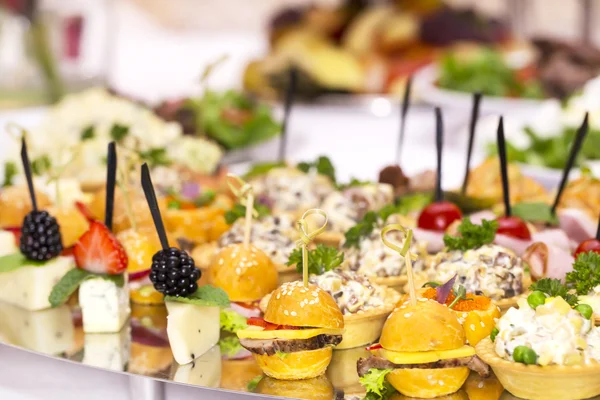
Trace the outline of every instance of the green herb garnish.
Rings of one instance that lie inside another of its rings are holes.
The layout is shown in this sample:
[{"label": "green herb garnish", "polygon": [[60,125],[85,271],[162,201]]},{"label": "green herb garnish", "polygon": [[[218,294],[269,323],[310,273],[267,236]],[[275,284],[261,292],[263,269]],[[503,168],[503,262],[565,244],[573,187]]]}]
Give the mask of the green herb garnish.
[{"label": "green herb garnish", "polygon": [[280,351],[276,351],[276,354],[278,358],[283,359],[287,359],[285,358],[289,357],[289,353],[282,352]]},{"label": "green herb garnish", "polygon": [[17,167],[15,163],[10,161],[5,163],[4,168],[4,178],[3,182],[2,187],[8,187],[13,185],[14,183],[14,179],[18,172]]},{"label": "green herb garnish", "polygon": [[129,133],[129,126],[122,125],[118,124],[114,124],[111,128],[110,135],[112,139],[116,142],[119,142],[126,137]]},{"label": "green herb garnish", "polygon": [[82,269],[74,268],[66,273],[53,288],[48,299],[52,308],[57,307],[65,303],[69,298],[84,281],[95,278],[99,278],[113,282],[117,287],[124,287],[125,281],[123,274],[114,275],[102,274],[96,274]]},{"label": "green herb garnish", "polygon": [[10,272],[18,269],[24,267],[41,267],[47,264],[46,263],[27,259],[20,251],[15,253],[11,254],[0,257],[0,273]]},{"label": "green herb garnish", "polygon": [[396,389],[385,379],[387,374],[393,371],[392,369],[373,369],[375,368],[369,370],[369,372],[363,376],[359,378],[359,381],[366,390],[366,395],[365,400],[386,400],[396,393]]},{"label": "green herb garnish", "polygon": [[51,163],[50,159],[46,154],[35,159],[31,162],[31,167],[33,174],[38,176],[43,174],[48,171],[51,167]]},{"label": "green herb garnish", "polygon": [[255,163],[244,176],[244,179],[249,179],[264,175],[273,169],[286,167],[284,162],[265,162],[263,163]]},{"label": "green herb garnish", "polygon": [[300,162],[297,166],[298,169],[306,173],[308,173],[310,169],[315,168],[319,174],[327,177],[334,183],[336,182],[335,169],[331,161],[328,157],[324,156],[320,156],[315,162]]},{"label": "green herb garnish", "polygon": [[364,186],[368,185],[372,183],[371,181],[362,181],[356,178],[352,177],[350,181],[344,184],[338,184],[337,186],[338,190],[342,190],[347,189],[353,187],[357,187]]},{"label": "green herb garnish", "polygon": [[165,301],[169,301],[185,303],[208,307],[216,307],[225,308],[229,306],[230,302],[226,292],[219,288],[209,285],[205,285],[199,287],[195,292],[186,297],[165,296]]},{"label": "green herb garnish", "polygon": [[[243,204],[236,203],[231,210],[226,211],[225,216],[226,223],[230,225],[234,223],[237,219],[245,217],[246,212],[246,208]],[[258,214],[258,218],[261,218],[270,215],[270,209],[266,206],[261,204],[255,203],[254,207]]]},{"label": "green herb garnish", "polygon": [[87,140],[92,139],[95,137],[95,127],[92,125],[90,125],[82,130],[81,136],[81,140],[83,141]]},{"label": "green herb garnish", "polygon": [[530,287],[530,291],[538,291],[543,293],[551,297],[562,297],[572,308],[578,304],[578,299],[576,295],[569,293],[569,288],[565,285],[558,279],[545,278],[533,283]]},{"label": "green herb garnish", "polygon": [[[316,248],[308,251],[308,273],[311,274],[320,275],[336,268],[342,264],[344,260],[344,253],[333,247],[318,244]],[[286,266],[296,265],[297,272],[302,273],[302,249],[297,248],[292,251]]]},{"label": "green herb garnish", "polygon": [[368,237],[373,231],[378,221],[378,214],[372,211],[366,213],[362,220],[346,232],[345,231],[345,236],[344,247],[349,248],[353,247],[360,248],[360,243],[362,239]]},{"label": "green herb garnish", "polygon": [[517,203],[511,207],[512,214],[520,218],[524,221],[535,223],[548,223],[554,225],[558,225],[559,222],[556,214],[552,213],[550,205],[540,202],[533,202],[529,203],[525,202],[523,203]]},{"label": "green herb garnish", "polygon": [[580,253],[577,257],[573,265],[573,271],[566,274],[566,283],[569,288],[573,288],[578,295],[589,295],[596,286],[600,285],[600,254],[592,251],[585,253]]},{"label": "green herb garnish", "polygon": [[220,314],[220,324],[221,330],[233,333],[235,333],[247,327],[246,318],[234,311],[230,310],[222,310]]},{"label": "green herb garnish", "polygon": [[475,249],[487,244],[492,243],[494,239],[498,225],[497,221],[489,221],[484,219],[480,225],[472,223],[468,217],[465,217],[458,227],[459,236],[452,236],[448,234],[444,234],[444,242],[448,250],[456,250],[465,251],[471,249]]},{"label": "green herb garnish", "polygon": [[247,390],[250,392],[254,392],[256,389],[258,385],[263,378],[262,374],[252,379],[247,385]]},{"label": "green herb garnish", "polygon": [[150,167],[163,166],[168,166],[172,164],[172,160],[169,159],[166,149],[162,148],[154,148],[146,151],[139,152],[139,154],[142,160],[148,163]]},{"label": "green herb garnish", "polygon": [[201,207],[205,206],[209,204],[214,200],[216,196],[216,192],[212,190],[208,189],[206,189],[195,199],[194,200],[194,205],[197,207]]},{"label": "green herb garnish", "polygon": [[243,349],[237,336],[232,335],[221,338],[218,343],[221,354],[231,358],[243,350]]}]

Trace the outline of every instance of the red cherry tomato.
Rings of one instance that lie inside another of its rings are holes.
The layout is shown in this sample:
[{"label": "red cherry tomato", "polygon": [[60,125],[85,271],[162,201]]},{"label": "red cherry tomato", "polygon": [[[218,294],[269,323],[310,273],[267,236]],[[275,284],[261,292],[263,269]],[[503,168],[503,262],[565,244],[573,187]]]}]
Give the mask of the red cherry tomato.
[{"label": "red cherry tomato", "polygon": [[582,253],[586,253],[592,251],[597,253],[600,254],[600,240],[594,239],[589,239],[582,242],[581,243],[577,248],[574,254],[575,257]]},{"label": "red cherry tomato", "polygon": [[505,216],[497,219],[498,225],[497,233],[505,235],[511,237],[524,240],[531,240],[531,234],[525,222],[521,218],[514,216],[507,217]]},{"label": "red cherry tomato", "polygon": [[446,201],[442,201],[433,203],[424,208],[421,213],[418,220],[418,227],[423,229],[442,232],[446,230],[454,221],[462,219],[462,213],[458,207],[454,204]]}]

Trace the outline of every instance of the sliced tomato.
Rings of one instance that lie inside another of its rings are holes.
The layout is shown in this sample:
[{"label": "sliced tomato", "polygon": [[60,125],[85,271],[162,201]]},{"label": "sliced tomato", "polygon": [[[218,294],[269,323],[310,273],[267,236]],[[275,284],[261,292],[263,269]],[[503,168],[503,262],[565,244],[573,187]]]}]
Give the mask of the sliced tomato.
[{"label": "sliced tomato", "polygon": [[257,326],[264,328],[266,330],[275,330],[279,329],[280,325],[270,323],[259,317],[250,317],[252,318],[248,318],[247,323],[248,325]]},{"label": "sliced tomato", "polygon": [[295,326],[285,325],[280,325],[278,329],[279,330],[299,330],[300,328]]},{"label": "sliced tomato", "polygon": [[368,351],[372,351],[375,350],[382,349],[382,345],[378,343],[372,345],[368,347],[366,347],[367,352]]}]

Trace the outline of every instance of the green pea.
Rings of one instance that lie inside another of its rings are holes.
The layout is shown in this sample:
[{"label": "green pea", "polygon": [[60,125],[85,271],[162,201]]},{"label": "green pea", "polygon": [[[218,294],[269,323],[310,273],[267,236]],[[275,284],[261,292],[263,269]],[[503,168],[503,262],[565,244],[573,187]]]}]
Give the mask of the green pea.
[{"label": "green pea", "polygon": [[495,342],[495,339],[499,332],[498,328],[494,327],[490,335],[490,338],[492,342]]},{"label": "green pea", "polygon": [[579,311],[583,317],[590,320],[593,314],[593,310],[592,307],[587,304],[580,304],[575,307],[575,310]]},{"label": "green pea", "polygon": [[537,361],[537,355],[534,350],[526,346],[517,346],[513,353],[513,358],[515,362],[517,362],[529,365],[535,364]]},{"label": "green pea", "polygon": [[534,291],[528,296],[527,301],[531,308],[535,310],[538,306],[545,304],[546,297],[544,293],[539,291]]},{"label": "green pea", "polygon": [[167,207],[169,209],[179,209],[181,208],[181,204],[179,201],[175,200],[172,200],[168,202]]}]

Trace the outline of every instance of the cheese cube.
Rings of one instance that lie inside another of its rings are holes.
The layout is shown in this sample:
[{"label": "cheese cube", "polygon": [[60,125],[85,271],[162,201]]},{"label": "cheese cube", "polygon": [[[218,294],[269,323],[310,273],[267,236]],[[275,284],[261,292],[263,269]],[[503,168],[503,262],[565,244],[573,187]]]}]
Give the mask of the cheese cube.
[{"label": "cheese cube", "polygon": [[68,352],[72,348],[74,341],[74,326],[70,309],[66,306],[62,306],[52,309],[37,311],[29,311],[7,303],[0,303],[0,333],[8,343],[42,353],[52,355],[57,355]]},{"label": "cheese cube", "polygon": [[174,375],[173,380],[177,382],[194,385],[215,388],[220,386],[221,378],[221,354],[219,346],[215,345],[200,357],[196,359],[191,363],[184,365],[180,365],[176,366],[176,370]]},{"label": "cheese cube", "polygon": [[0,231],[0,257],[7,255],[12,254],[18,251],[18,248],[16,244],[14,234],[8,231]]},{"label": "cheese cube", "polygon": [[120,289],[114,282],[101,278],[93,278],[84,281],[80,286],[79,291],[79,303],[82,310],[83,328],[85,333],[112,333],[120,331],[130,314],[130,307],[128,285],[126,280],[124,285]]},{"label": "cheese cube", "polygon": [[114,333],[94,333],[85,335],[84,344],[84,353],[82,363],[92,366],[117,371],[124,371],[129,361],[131,342],[131,329],[128,324],[120,332]]},{"label": "cheese cube", "polygon": [[72,257],[64,257],[60,256],[47,262],[42,266],[27,266],[8,272],[0,273],[0,300],[20,307],[31,311],[46,309],[51,307],[48,298],[54,286],[67,272],[75,267],[74,261]]},{"label": "cheese cube", "polygon": [[168,313],[167,324],[167,332],[172,352],[177,363],[182,364],[186,364],[201,356],[218,342],[220,334],[220,309],[217,307],[208,307],[178,302],[167,301],[166,305]]}]

